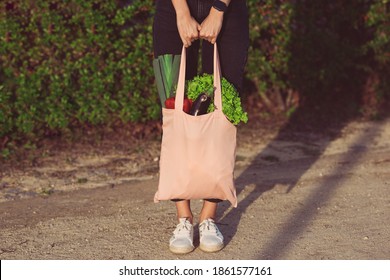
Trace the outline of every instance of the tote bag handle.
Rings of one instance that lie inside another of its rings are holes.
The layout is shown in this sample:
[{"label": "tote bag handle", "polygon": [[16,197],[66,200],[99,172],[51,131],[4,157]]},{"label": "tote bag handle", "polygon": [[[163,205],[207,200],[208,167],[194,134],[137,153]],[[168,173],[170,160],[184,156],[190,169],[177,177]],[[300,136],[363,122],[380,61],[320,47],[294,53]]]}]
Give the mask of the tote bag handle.
[{"label": "tote bag handle", "polygon": [[[183,110],[184,95],[185,85],[186,60],[186,48],[183,46],[182,50],[178,83],[175,101],[175,110]],[[215,92],[214,90],[214,103],[216,107],[215,111],[216,110],[222,110],[222,104],[221,81],[221,76],[219,58],[217,46],[217,42],[214,45],[214,85]]]}]

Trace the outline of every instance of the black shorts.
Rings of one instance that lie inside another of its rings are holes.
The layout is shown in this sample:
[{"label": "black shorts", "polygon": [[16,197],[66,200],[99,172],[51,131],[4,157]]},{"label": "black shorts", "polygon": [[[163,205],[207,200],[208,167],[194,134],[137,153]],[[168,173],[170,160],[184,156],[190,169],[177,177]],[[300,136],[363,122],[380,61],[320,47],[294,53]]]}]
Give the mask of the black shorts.
[{"label": "black shorts", "polygon": [[[222,76],[234,85],[240,93],[242,86],[249,44],[249,31],[248,12],[245,0],[232,0],[224,16],[223,25],[220,33],[217,39],[221,68]],[[153,27],[153,37],[154,57],[165,54],[180,54],[183,46],[178,30],[176,20],[176,14],[171,0],[156,0],[156,12]],[[212,6],[213,0],[187,0],[188,5],[192,16],[201,24],[208,14]],[[187,59],[186,80],[191,79],[198,74],[198,57],[200,45],[200,40],[196,40],[187,50]],[[213,45],[206,40],[202,40],[202,73],[207,73],[212,74],[213,70]]]}]

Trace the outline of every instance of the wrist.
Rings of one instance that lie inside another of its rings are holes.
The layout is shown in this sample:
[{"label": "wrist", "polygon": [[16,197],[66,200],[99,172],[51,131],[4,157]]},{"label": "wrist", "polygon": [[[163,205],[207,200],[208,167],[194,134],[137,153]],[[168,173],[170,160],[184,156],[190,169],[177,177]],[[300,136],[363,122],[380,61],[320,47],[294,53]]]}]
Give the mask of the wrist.
[{"label": "wrist", "polygon": [[219,17],[223,18],[224,12],[221,11],[216,9],[215,7],[212,7],[210,11],[210,15],[217,17]]},{"label": "wrist", "polygon": [[176,14],[176,16],[185,16],[190,15],[190,9],[189,9],[186,1],[180,0],[172,0],[172,4],[175,10]]},{"label": "wrist", "polygon": [[176,12],[177,17],[187,17],[191,16],[189,9],[177,9]]}]

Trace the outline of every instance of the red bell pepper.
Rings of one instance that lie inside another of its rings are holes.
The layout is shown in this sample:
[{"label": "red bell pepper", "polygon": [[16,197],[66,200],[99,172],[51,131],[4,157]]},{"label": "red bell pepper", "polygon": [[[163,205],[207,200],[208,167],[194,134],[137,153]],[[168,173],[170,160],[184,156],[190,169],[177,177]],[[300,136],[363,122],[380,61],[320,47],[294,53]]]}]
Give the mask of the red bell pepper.
[{"label": "red bell pepper", "polygon": [[[186,97],[184,98],[183,107],[183,111],[187,113],[189,113],[191,109],[192,104],[192,100]],[[175,109],[175,97],[171,97],[165,100],[165,107],[168,109]]]}]

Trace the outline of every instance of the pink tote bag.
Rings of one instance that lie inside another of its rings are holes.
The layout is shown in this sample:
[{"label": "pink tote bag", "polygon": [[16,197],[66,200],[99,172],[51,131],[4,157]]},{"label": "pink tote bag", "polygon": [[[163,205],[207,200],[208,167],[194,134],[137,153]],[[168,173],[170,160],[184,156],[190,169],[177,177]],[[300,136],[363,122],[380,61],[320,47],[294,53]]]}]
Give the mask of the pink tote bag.
[{"label": "pink tote bag", "polygon": [[182,52],[178,84],[175,102],[175,109],[162,108],[163,122],[163,131],[160,160],[160,172],[158,190],[155,195],[154,201],[177,199],[213,199],[229,200],[233,206],[237,208],[237,199],[233,176],[235,162],[236,142],[236,128],[225,116],[222,111],[221,83],[219,57],[216,44],[214,44],[214,85],[215,89],[214,102],[216,107],[215,111],[204,115],[194,116],[187,114],[182,110],[184,97],[186,61],[186,52],[184,46]]}]

